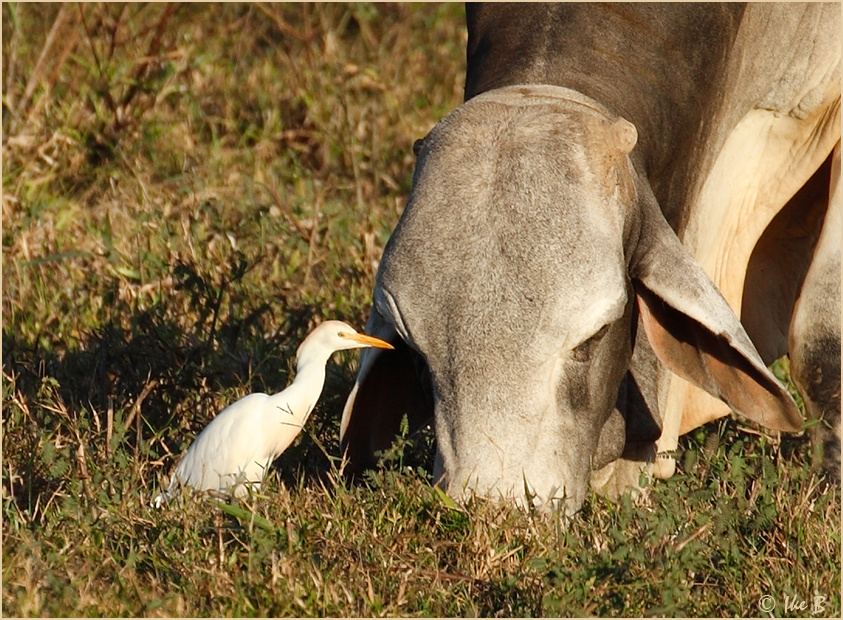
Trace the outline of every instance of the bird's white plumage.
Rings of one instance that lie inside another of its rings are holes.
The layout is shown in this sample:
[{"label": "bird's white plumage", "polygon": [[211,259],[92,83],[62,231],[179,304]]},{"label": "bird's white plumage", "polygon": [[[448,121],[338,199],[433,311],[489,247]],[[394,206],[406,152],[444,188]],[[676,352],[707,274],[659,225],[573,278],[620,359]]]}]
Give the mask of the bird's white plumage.
[{"label": "bird's white plumage", "polygon": [[294,382],[282,392],[271,396],[263,393],[251,394],[233,403],[216,416],[197,437],[183,456],[167,488],[154,499],[153,503],[159,507],[181,486],[203,491],[211,490],[242,497],[246,495],[250,487],[258,487],[270,465],[293,441],[301,430],[319,398],[325,379],[325,365],[332,354],[340,350],[366,347],[393,348],[388,343],[356,332],[353,328],[340,321],[327,321],[315,329],[300,345],[297,355],[297,373]]}]

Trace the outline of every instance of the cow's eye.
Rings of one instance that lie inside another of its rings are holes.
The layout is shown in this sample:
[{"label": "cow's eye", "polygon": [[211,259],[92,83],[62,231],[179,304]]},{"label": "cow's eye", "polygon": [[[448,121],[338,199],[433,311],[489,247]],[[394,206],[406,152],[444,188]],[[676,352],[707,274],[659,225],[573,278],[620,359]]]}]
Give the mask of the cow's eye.
[{"label": "cow's eye", "polygon": [[607,333],[609,328],[609,324],[603,326],[600,330],[572,350],[574,360],[582,362],[588,361],[592,356],[597,345]]}]

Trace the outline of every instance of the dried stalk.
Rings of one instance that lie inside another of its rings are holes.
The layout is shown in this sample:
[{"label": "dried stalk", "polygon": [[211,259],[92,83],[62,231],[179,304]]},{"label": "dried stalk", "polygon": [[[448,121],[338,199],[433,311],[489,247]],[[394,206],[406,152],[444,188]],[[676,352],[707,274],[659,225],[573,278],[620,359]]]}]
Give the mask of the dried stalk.
[{"label": "dried stalk", "polygon": [[143,402],[149,394],[158,384],[158,380],[154,379],[148,380],[142,391],[134,403],[124,424],[125,428],[127,429],[131,426],[132,422],[139,413]]},{"label": "dried stalk", "polygon": [[19,103],[18,112],[22,113],[30,101],[46,69],[47,61],[50,56],[50,53],[61,29],[69,13],[67,5],[63,3],[49,31],[40,55],[25,88],[23,97]]},{"label": "dried stalk", "polygon": [[[139,63],[134,72],[132,78],[132,85],[123,97],[119,107],[121,112],[128,106],[140,88],[140,84],[148,77],[153,63],[160,61],[161,42],[164,32],[169,21],[175,11],[179,7],[178,3],[169,3],[157,25],[143,62]],[[121,117],[125,118],[128,115],[120,114],[115,109],[115,123],[118,127],[121,123]]]}]

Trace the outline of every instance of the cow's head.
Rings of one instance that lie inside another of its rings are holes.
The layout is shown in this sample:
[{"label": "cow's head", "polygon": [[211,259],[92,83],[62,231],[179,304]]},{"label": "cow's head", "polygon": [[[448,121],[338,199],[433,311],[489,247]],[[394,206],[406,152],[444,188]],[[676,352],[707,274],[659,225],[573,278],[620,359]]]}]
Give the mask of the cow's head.
[{"label": "cow's head", "polygon": [[396,352],[367,351],[342,419],[342,444],[354,467],[371,465],[376,451],[388,447],[405,414],[416,428],[434,418],[438,452],[435,474],[454,496],[465,490],[543,502],[563,499],[570,511],[582,505],[591,471],[619,457],[628,441],[658,437],[658,413],[647,437],[632,437],[648,425],[631,418],[630,394],[654,387],[628,373],[634,344],[649,346],[667,367],[726,401],[735,409],[773,429],[793,430],[802,422],[792,400],[767,371],[731,310],[664,220],[646,180],[636,172],[629,155],[637,141],[636,127],[575,92],[550,86],[507,87],[475,97],[442,120],[420,144],[412,194],[381,260],[367,332],[396,344]]}]

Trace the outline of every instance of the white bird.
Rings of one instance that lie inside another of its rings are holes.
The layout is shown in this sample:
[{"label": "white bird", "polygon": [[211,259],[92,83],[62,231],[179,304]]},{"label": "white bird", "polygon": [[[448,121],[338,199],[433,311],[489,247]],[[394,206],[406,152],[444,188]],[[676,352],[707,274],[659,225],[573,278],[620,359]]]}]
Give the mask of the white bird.
[{"label": "white bird", "polygon": [[258,488],[269,466],[292,442],[302,429],[322,391],[326,374],[326,363],[335,351],[371,347],[390,349],[394,348],[388,342],[356,332],[351,326],[339,321],[331,320],[323,323],[304,339],[297,352],[297,371],[295,379],[285,390],[272,396],[262,393],[250,394],[227,407],[212,420],[195,439],[182,458],[166,489],[154,498],[153,503],[157,508],[165,504],[180,485],[202,491],[215,491],[240,498],[245,496],[250,488]]}]

